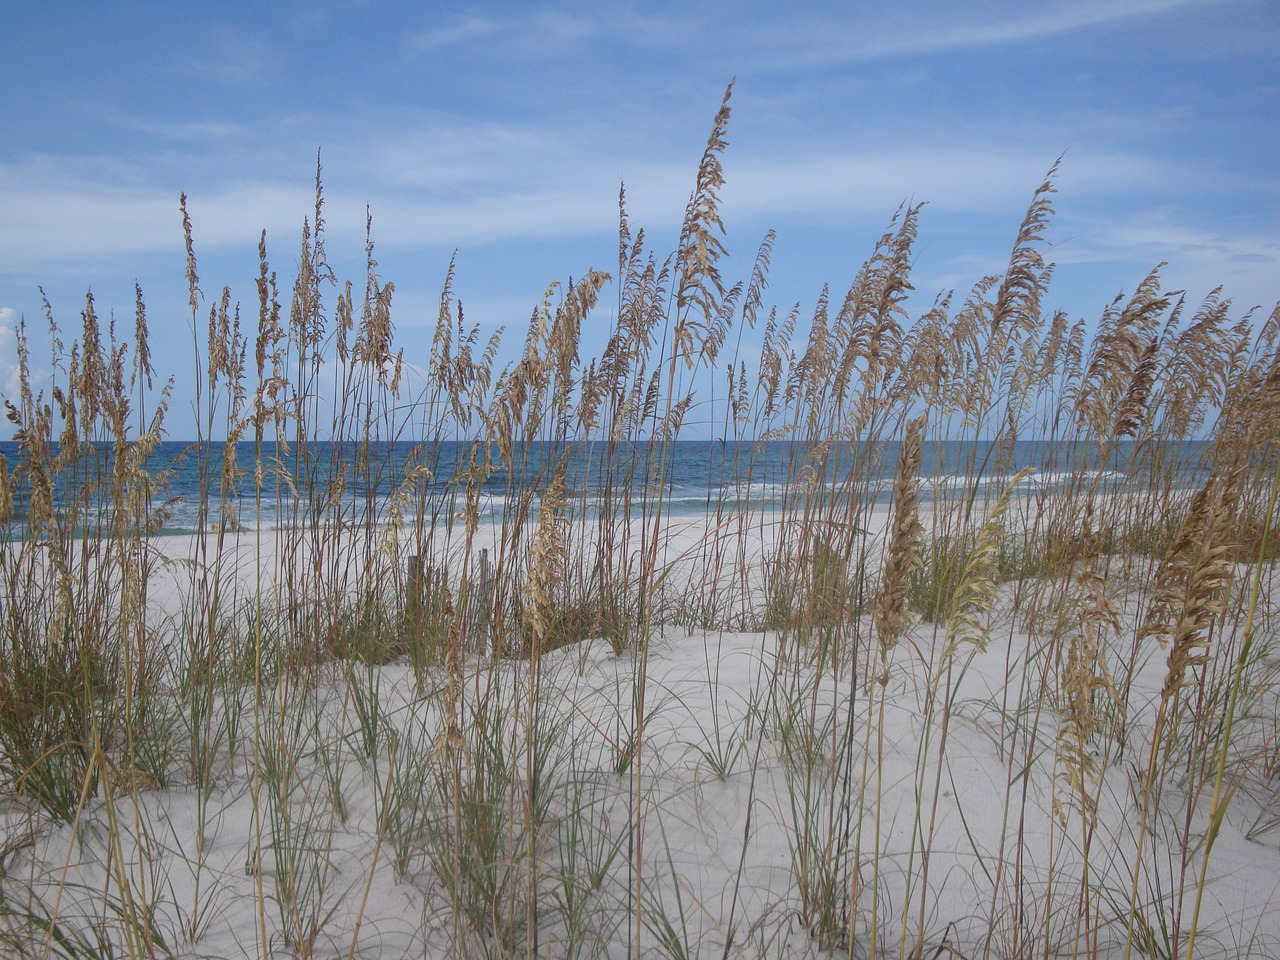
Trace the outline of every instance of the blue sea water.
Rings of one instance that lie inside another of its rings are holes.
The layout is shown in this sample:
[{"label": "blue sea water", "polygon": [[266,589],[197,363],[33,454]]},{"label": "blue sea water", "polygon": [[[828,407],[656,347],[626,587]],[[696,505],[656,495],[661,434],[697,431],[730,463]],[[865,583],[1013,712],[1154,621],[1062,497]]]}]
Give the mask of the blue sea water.
[{"label": "blue sea water", "polygon": [[[667,516],[691,516],[719,510],[778,509],[803,489],[820,489],[834,498],[855,496],[887,503],[900,451],[896,442],[858,448],[847,442],[830,446],[815,458],[815,449],[788,440],[771,442],[683,440],[668,445],[622,444],[611,448],[603,441],[579,442],[563,448],[535,442],[519,448],[517,462],[493,465],[478,493],[481,519],[499,519],[532,489],[532,503],[548,487],[555,465],[563,458],[567,498],[575,510],[591,512],[603,505],[661,499]],[[263,452],[262,469],[256,472],[253,443],[239,443],[234,450],[236,473],[229,485],[223,482],[227,444],[166,441],[157,445],[148,462],[148,472],[157,479],[150,493],[153,506],[164,504],[166,515],[161,534],[189,533],[227,513],[247,530],[339,518],[352,523],[386,523],[394,502],[410,520],[416,511],[443,516],[462,510],[467,461],[476,448],[469,441],[376,443],[368,447],[367,468],[361,469],[355,446],[326,442]],[[1201,483],[1203,443],[1185,441],[1158,452],[1121,442],[1102,463],[1095,447],[1032,440],[1015,442],[1010,450],[982,440],[925,443],[920,474],[922,499],[1003,489],[1010,477],[1027,467],[1035,472],[1018,488],[1021,496],[1070,483],[1096,483],[1101,492],[1151,480],[1155,462],[1177,487]],[[83,453],[74,472],[55,478],[55,504],[87,486],[105,489],[113,453],[103,446],[92,457]],[[29,491],[18,444],[5,440],[0,447],[13,474],[18,528]]]}]

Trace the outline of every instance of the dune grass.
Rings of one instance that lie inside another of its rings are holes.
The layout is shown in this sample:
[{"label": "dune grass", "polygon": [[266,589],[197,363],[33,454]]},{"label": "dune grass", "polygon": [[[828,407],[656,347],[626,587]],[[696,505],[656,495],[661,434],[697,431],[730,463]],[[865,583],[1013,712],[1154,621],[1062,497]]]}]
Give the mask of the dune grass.
[{"label": "dune grass", "polygon": [[[1275,515],[1280,486],[1280,313],[1237,316],[1217,291],[1199,306],[1161,291],[1157,270],[1089,325],[1046,310],[1051,269],[1043,259],[1054,173],[1035,191],[1005,270],[913,317],[908,306],[920,208],[901,208],[843,295],[824,289],[810,318],[765,305],[771,235],[740,282],[730,282],[718,205],[730,105],[727,93],[704,151],[675,251],[658,259],[620,206],[618,266],[549,287],[515,351],[464,322],[448,270],[430,343],[401,343],[370,238],[364,287],[337,281],[327,263],[320,175],[291,288],[282,291],[262,238],[254,320],[228,290],[205,292],[183,201],[198,421],[186,463],[203,477],[197,533],[163,538],[173,474],[148,460],[167,432],[171,386],[152,368],[142,290],[130,342],[87,301],[71,346],[46,304],[56,375],[37,384],[20,329],[21,394],[6,401],[19,455],[0,467],[0,947],[18,957],[341,956],[1237,957],[1275,955],[1280,933],[1266,905],[1216,881],[1252,861],[1274,877],[1280,732]],[[669,479],[681,439],[692,433],[720,437],[703,520],[673,517]],[[1033,474],[1012,470],[1016,442],[1044,438],[1052,457]],[[959,473],[927,472],[928,450],[969,449]],[[586,325],[611,323],[598,355],[582,353]],[[764,478],[783,477],[768,509],[749,504]],[[391,441],[416,443],[407,463],[387,453]],[[484,498],[506,476],[496,519]],[[574,487],[584,461],[599,488]]]}]

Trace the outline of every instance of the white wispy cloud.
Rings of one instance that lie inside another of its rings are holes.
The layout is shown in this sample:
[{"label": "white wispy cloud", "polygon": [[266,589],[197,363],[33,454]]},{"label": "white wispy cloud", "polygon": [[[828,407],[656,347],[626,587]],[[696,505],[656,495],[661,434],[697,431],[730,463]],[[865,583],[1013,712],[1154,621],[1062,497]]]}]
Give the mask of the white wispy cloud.
[{"label": "white wispy cloud", "polygon": [[17,349],[17,331],[18,315],[16,309],[11,307],[0,307],[0,400],[7,400],[16,403],[20,393],[20,373]]},{"label": "white wispy cloud", "polygon": [[1119,262],[1143,263],[1148,267],[1167,262],[1162,272],[1168,288],[1181,288],[1195,299],[1220,286],[1241,310],[1257,306],[1269,309],[1280,297],[1280,241],[1252,230],[1198,225],[1185,211],[1168,206],[1142,210],[1122,218],[1089,217],[1083,230],[1053,251],[1053,259],[1064,264],[1107,264]]},{"label": "white wispy cloud", "polygon": [[275,40],[248,26],[217,25],[202,32],[169,56],[170,67],[177,75],[196,75],[203,81],[212,79],[233,86],[248,86],[261,84],[267,77],[277,72],[281,65]]},{"label": "white wispy cloud", "polygon": [[[0,167],[0,207],[7,213],[0,223],[0,257],[9,273],[33,275],[69,264],[128,254],[180,249],[182,242],[179,192],[139,185],[122,186],[49,170],[39,175],[11,167]],[[253,244],[262,228],[295,234],[301,222],[300,213],[310,209],[313,193],[304,186],[247,182],[224,185],[189,196],[189,209],[196,227],[197,245]]]},{"label": "white wispy cloud", "polygon": [[843,18],[810,18],[784,33],[758,34],[767,63],[775,68],[797,69],[988,48],[1051,38],[1059,35],[1123,21],[1160,16],[1188,8],[1209,6],[1217,0],[1077,0],[1070,2],[1033,4],[1000,2],[921,6],[910,3],[895,5],[890,13],[871,22],[854,12]]},{"label": "white wispy cloud", "polygon": [[214,119],[196,120],[186,119],[180,120],[149,118],[112,110],[105,113],[100,109],[96,115],[99,120],[110,122],[125,131],[139,133],[152,138],[163,141],[209,145],[234,141],[245,136],[247,132],[243,125],[235,122]]},{"label": "white wispy cloud", "polygon": [[[513,49],[529,54],[552,56],[562,53],[562,45],[575,43],[600,34],[602,18],[555,10],[538,9],[530,6],[526,8],[515,8],[502,17],[467,14],[459,16],[447,23],[411,34],[408,39],[409,48],[421,53],[432,53],[477,42],[486,44],[501,43],[504,49]],[[609,21],[616,22],[616,16]]]},{"label": "white wispy cloud", "polygon": [[503,24],[494,18],[475,15],[466,15],[457,18],[447,25],[416,32],[409,37],[409,44],[420,51],[432,51],[477,39],[491,36],[503,30]]},{"label": "white wispy cloud", "polygon": [[[794,158],[750,160],[734,165],[725,193],[734,210],[756,213],[840,215],[846,213],[888,211],[901,202],[927,202],[958,211],[983,211],[997,205],[1027,203],[1055,159],[1051,152],[1022,147],[939,146],[920,144],[847,153],[807,154]],[[1159,171],[1156,165],[1144,158],[1123,153],[1082,153],[1069,159],[1059,173],[1058,184],[1067,183],[1070,190],[1108,191],[1152,181]]]},{"label": "white wispy cloud", "polygon": [[[329,155],[326,178],[326,216],[332,231],[362,232],[367,205],[372,213],[380,245],[450,245],[610,232],[615,227],[618,186],[625,179],[632,217],[654,230],[677,226],[695,173],[691,165],[657,157],[628,161],[609,150],[592,149],[589,137],[575,141],[520,125],[481,124],[454,128],[445,134],[413,133],[372,142],[360,153]],[[723,206],[726,217],[830,219],[860,212],[885,217],[902,201],[923,200],[956,212],[1023,205],[1055,158],[1032,148],[942,146],[922,144],[846,153],[808,149],[799,154],[731,156]],[[86,175],[73,163],[64,173],[47,161],[39,173],[28,166],[0,166],[0,204],[8,214],[0,223],[0,254],[10,272],[34,274],[59,263],[134,252],[174,250],[181,241],[177,191],[137,185],[114,185]],[[311,184],[245,179],[190,190],[188,200],[199,249],[227,245],[251,248],[261,230],[291,240],[314,205]],[[1061,176],[1075,196],[1153,182],[1160,168],[1143,158],[1124,154],[1082,152],[1070,160]]]}]

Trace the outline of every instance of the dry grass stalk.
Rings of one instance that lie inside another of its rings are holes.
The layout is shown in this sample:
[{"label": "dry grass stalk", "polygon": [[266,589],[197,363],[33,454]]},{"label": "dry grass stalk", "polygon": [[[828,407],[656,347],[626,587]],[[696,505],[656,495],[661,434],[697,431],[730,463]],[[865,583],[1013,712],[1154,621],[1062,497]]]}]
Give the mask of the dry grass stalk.
[{"label": "dry grass stalk", "polygon": [[566,461],[562,458],[556,467],[555,476],[542,498],[536,530],[528,557],[528,570],[522,614],[528,646],[527,656],[536,662],[548,648],[555,617],[554,596],[564,583],[568,554],[565,538],[565,481]]},{"label": "dry grass stalk", "polygon": [[[1208,663],[1209,633],[1216,619],[1224,613],[1232,572],[1229,558],[1239,486],[1244,476],[1245,464],[1239,462],[1223,477],[1212,476],[1191,498],[1181,527],[1158,572],[1153,597],[1138,635],[1155,638],[1168,652],[1166,672],[1157,707],[1139,805],[1139,834],[1133,874],[1126,938],[1126,956],[1134,940],[1138,911],[1137,889],[1145,868],[1144,853],[1163,772],[1158,760],[1171,743],[1169,728],[1176,723],[1188,672],[1200,670]],[[1182,931],[1173,929],[1175,943]]]},{"label": "dry grass stalk", "polygon": [[1244,475],[1240,465],[1223,478],[1212,478],[1193,496],[1182,525],[1157,574],[1153,596],[1139,634],[1157,640],[1168,652],[1167,671],[1161,694],[1162,702],[1174,700],[1183,686],[1188,672],[1207,663],[1208,634],[1214,618],[1224,612],[1226,595],[1231,581],[1230,554],[1235,546],[1232,540],[1239,487]]},{"label": "dry grass stalk", "polygon": [[909,422],[903,441],[893,487],[894,516],[880,590],[873,613],[881,669],[877,678],[882,685],[888,682],[889,663],[893,648],[914,619],[907,607],[908,580],[911,574],[922,566],[923,529],[918,512],[918,474],[922,460],[922,439],[926,418],[921,416]]},{"label": "dry grass stalk", "polygon": [[955,657],[963,646],[968,645],[980,652],[986,649],[988,637],[983,620],[992,610],[998,585],[997,558],[1005,532],[1004,517],[1015,488],[1034,471],[1029,468],[1020,471],[1012,477],[989,509],[964,561],[957,587],[949,602],[945,643],[941,659],[948,661]]}]

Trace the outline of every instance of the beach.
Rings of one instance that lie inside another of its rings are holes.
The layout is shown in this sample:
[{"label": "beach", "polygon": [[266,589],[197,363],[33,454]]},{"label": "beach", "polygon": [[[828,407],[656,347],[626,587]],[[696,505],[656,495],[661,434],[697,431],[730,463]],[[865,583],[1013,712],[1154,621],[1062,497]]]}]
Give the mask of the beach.
[{"label": "beach", "polygon": [[[1117,576],[1106,593],[1114,608],[1100,654],[1125,700],[1084,744],[1088,765],[1071,781],[1062,640],[1028,628],[1033,582],[1002,582],[980,617],[982,638],[960,641],[942,625],[916,621],[888,652],[875,646],[870,609],[781,621],[767,630],[769,566],[786,527],[777,517],[701,517],[663,524],[655,581],[666,600],[621,636],[579,638],[543,652],[503,658],[478,635],[436,660],[321,656],[292,671],[266,661],[262,611],[286,612],[292,592],[284,571],[325,571],[327,561],[299,549],[292,568],[280,561],[289,538],[249,533],[225,538],[220,553],[198,535],[163,537],[147,544],[156,563],[147,585],[148,621],[180,661],[190,640],[171,628],[213,602],[225,624],[206,653],[222,675],[198,697],[176,686],[158,699],[141,732],[173,739],[168,783],[149,782],[122,763],[120,744],[103,744],[93,760],[101,785],[66,824],[49,821],[18,795],[4,802],[4,874],[77,936],[117,938],[145,928],[153,950],[175,956],[453,956],[459,948],[505,953],[535,936],[539,955],[638,955],[822,956],[873,930],[881,952],[947,949],[962,957],[1022,955],[1027,943],[1064,944],[1086,935],[1104,957],[1198,908],[1199,935],[1224,955],[1262,955],[1280,945],[1272,907],[1280,895],[1275,801],[1264,766],[1274,754],[1274,688],[1240,714],[1231,743],[1230,805],[1205,856],[1215,781],[1195,772],[1195,737],[1155,745],[1169,771],[1155,803],[1144,775],[1167,677],[1166,652],[1139,632],[1150,589]],[[714,595],[739,610],[739,630],[681,622],[680,597]],[[371,556],[381,578],[406,565],[406,548],[383,531],[340,554]],[[1200,693],[1230,679],[1241,638],[1215,636]],[[1272,568],[1233,567],[1233,593],[1245,598],[1255,574],[1269,610],[1278,598]],[[880,561],[893,512],[882,505],[866,512],[867,563]],[[472,554],[502,555],[503,528],[480,525],[470,540]],[[590,553],[592,522],[565,524],[569,555]],[[431,562],[457,572],[466,553],[451,541]],[[351,587],[369,580],[344,560]],[[1269,650],[1259,676],[1277,669]]]}]

